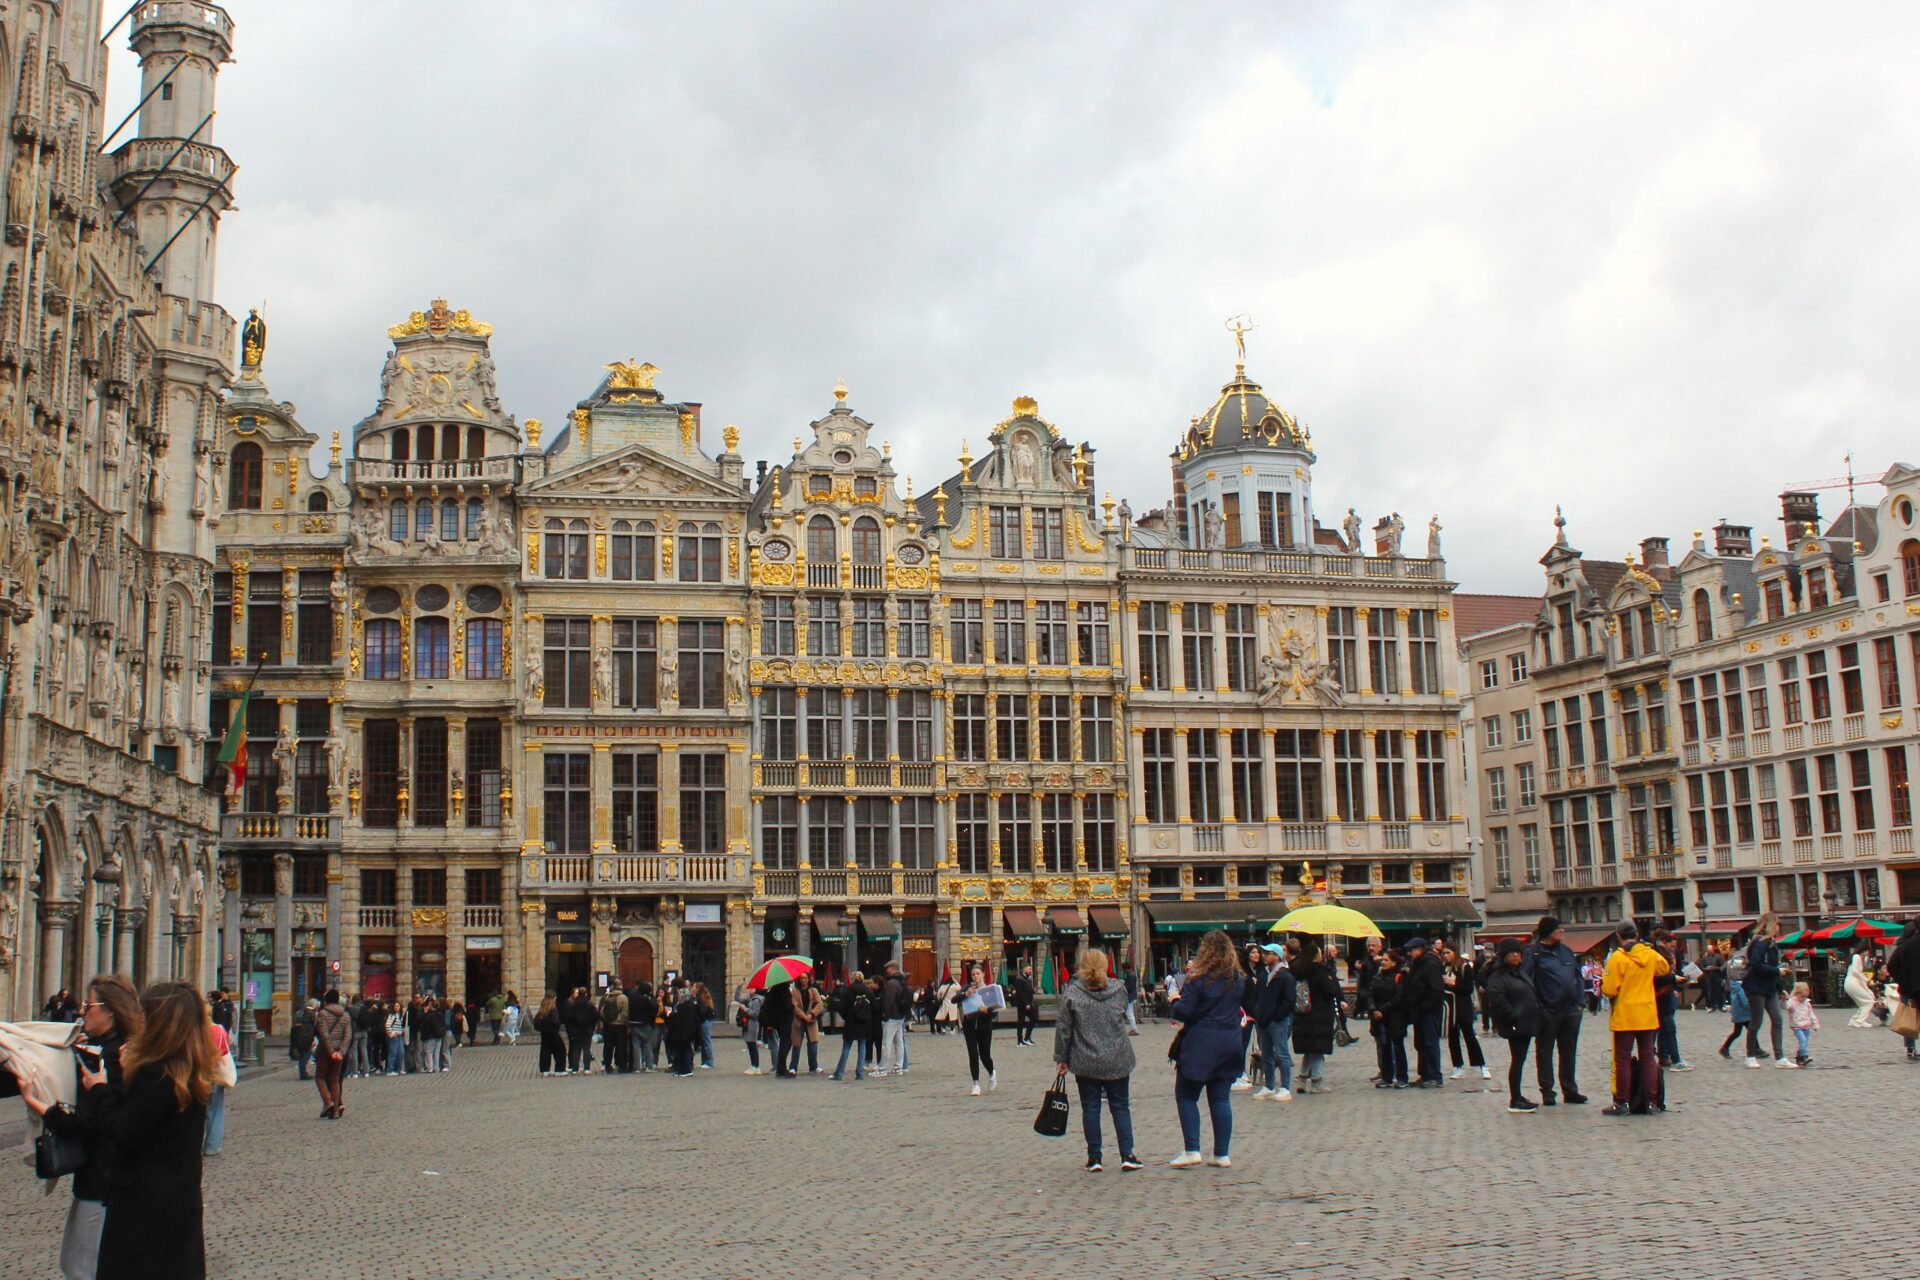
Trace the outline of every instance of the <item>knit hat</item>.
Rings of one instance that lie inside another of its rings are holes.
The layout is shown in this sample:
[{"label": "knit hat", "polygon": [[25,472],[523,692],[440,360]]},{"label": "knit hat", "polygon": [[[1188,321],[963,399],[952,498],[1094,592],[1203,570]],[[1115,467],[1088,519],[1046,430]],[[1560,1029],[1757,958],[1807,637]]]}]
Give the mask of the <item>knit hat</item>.
[{"label": "knit hat", "polygon": [[1525,951],[1524,945],[1516,938],[1508,938],[1501,942],[1498,949],[1499,955],[1502,959],[1509,954],[1519,954]]},{"label": "knit hat", "polygon": [[1539,919],[1535,932],[1535,936],[1540,939],[1545,939],[1562,927],[1562,922],[1556,917],[1549,915],[1544,915]]}]

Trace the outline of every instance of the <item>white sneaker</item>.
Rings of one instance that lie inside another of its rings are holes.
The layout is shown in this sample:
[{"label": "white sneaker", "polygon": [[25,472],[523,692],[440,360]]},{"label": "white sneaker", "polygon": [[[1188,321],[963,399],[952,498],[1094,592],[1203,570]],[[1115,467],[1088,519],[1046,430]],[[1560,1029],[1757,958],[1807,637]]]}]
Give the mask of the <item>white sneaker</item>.
[{"label": "white sneaker", "polygon": [[1265,1100],[1275,1097],[1275,1091],[1265,1087],[1261,1087],[1253,1092],[1252,1096],[1252,1100]]},{"label": "white sneaker", "polygon": [[1215,1157],[1209,1156],[1206,1160],[1206,1164],[1213,1167],[1224,1168],[1231,1168],[1231,1163],[1230,1157],[1222,1156]]},{"label": "white sneaker", "polygon": [[1480,1069],[1482,1080],[1489,1080],[1493,1077],[1490,1068],[1483,1065]]},{"label": "white sneaker", "polygon": [[1458,1080],[1465,1074],[1466,1068],[1464,1066],[1454,1068],[1450,1074],[1448,1079]]},{"label": "white sneaker", "polygon": [[1188,1168],[1200,1166],[1203,1162],[1203,1158],[1198,1151],[1187,1151],[1173,1158],[1168,1161],[1169,1166],[1175,1168]]},{"label": "white sneaker", "polygon": [[1781,1058],[1774,1061],[1775,1068],[1795,1069],[1799,1069],[1800,1064],[1792,1060]]},{"label": "white sneaker", "polygon": [[756,1076],[760,1074],[760,1070],[756,1067],[750,1066],[744,1070],[743,1074],[749,1076]]},{"label": "white sneaker", "polygon": [[982,1092],[981,1086],[976,1082],[972,1084],[970,1091],[971,1096],[980,1096]]},{"label": "white sneaker", "polygon": [[990,1071],[988,1083],[989,1092],[997,1088],[997,1071]]},{"label": "white sneaker", "polygon": [[1745,1065],[1749,1068],[1760,1068],[1763,1064],[1758,1058],[1749,1056],[1746,1060]]},{"label": "white sneaker", "polygon": [[1249,1092],[1255,1089],[1255,1085],[1249,1079],[1242,1077],[1234,1082],[1231,1087],[1230,1091],[1237,1093]]},{"label": "white sneaker", "polygon": [[1274,1092],[1271,1099],[1284,1102],[1292,1100],[1293,1096],[1290,1090],[1283,1088]]}]

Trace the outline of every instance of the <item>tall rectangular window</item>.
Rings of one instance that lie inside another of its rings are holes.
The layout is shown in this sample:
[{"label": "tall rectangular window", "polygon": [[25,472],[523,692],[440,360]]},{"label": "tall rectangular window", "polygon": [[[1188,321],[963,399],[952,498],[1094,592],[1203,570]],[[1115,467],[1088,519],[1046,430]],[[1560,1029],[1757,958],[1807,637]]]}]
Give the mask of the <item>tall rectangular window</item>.
[{"label": "tall rectangular window", "polygon": [[838,868],[844,865],[847,805],[841,797],[827,797],[814,801],[810,806],[807,846],[810,865],[820,868]]},{"label": "tall rectangular window", "polygon": [[413,806],[415,825],[422,827],[443,827],[447,824],[448,806],[448,727],[445,718],[417,718],[414,723],[413,742],[414,749]]},{"label": "tall rectangular window", "polygon": [[397,906],[397,872],[390,868],[380,869],[362,869],[360,876],[361,893],[359,898],[363,906]]},{"label": "tall rectangular window", "polygon": [[1864,713],[1864,698],[1860,665],[1860,648],[1857,643],[1841,644],[1838,649],[1840,668],[1839,673],[1843,714],[1858,715]]},{"label": "tall rectangular window", "polygon": [[807,605],[806,643],[808,655],[818,657],[839,657],[842,653],[841,611],[839,599],[810,596]]},{"label": "tall rectangular window", "polygon": [[282,662],[282,574],[279,570],[255,568],[248,577],[247,630],[247,663],[278,665]]},{"label": "tall rectangular window", "polygon": [[1221,819],[1218,732],[1211,728],[1186,730],[1189,815],[1196,823],[1218,823]]},{"label": "tall rectangular window", "polygon": [[844,719],[843,690],[814,687],[805,701],[806,751],[809,759],[819,761],[839,761],[845,757],[843,737]]},{"label": "tall rectangular window", "polygon": [[988,507],[989,541],[988,555],[998,559],[1014,559],[1023,558],[1021,508],[1017,506],[996,505]]},{"label": "tall rectangular window", "polygon": [[217,666],[232,664],[232,610],[233,578],[231,573],[223,570],[215,573],[212,592],[211,662]]},{"label": "tall rectangular window", "polygon": [[1058,508],[1035,508],[1032,513],[1034,538],[1034,555],[1037,559],[1058,561],[1065,558],[1064,525],[1064,512]]},{"label": "tall rectangular window", "polygon": [[1530,743],[1533,739],[1532,715],[1530,710],[1516,710],[1512,715],[1513,733],[1513,740],[1516,745]]},{"label": "tall rectangular window", "polygon": [[474,719],[467,720],[465,728],[465,761],[467,790],[466,821],[467,827],[479,829],[499,829],[502,824],[502,728],[500,719]]},{"label": "tall rectangular window", "polygon": [[854,859],[856,866],[865,870],[885,870],[892,861],[891,802],[884,797],[860,797],[853,802],[853,825]]},{"label": "tall rectangular window", "polygon": [[925,763],[933,761],[933,697],[929,690],[903,690],[894,698],[896,753],[904,763]]},{"label": "tall rectangular window", "polygon": [[1860,833],[1875,830],[1875,814],[1871,778],[1870,751],[1858,748],[1848,754],[1854,829]]},{"label": "tall rectangular window", "polygon": [[1538,885],[1542,878],[1542,865],[1538,826],[1534,824],[1523,824],[1521,828],[1525,883],[1530,886]]},{"label": "tall rectangular window", "polygon": [[1815,722],[1831,718],[1831,697],[1827,671],[1827,658],[1824,652],[1815,651],[1807,654],[1807,703],[1811,719]]},{"label": "tall rectangular window", "polygon": [[1263,734],[1259,729],[1232,729],[1229,738],[1230,757],[1229,762],[1235,820],[1251,824],[1267,820],[1267,794]]},{"label": "tall rectangular window", "polygon": [[397,799],[399,760],[398,721],[393,719],[368,719],[363,727],[363,769],[365,784],[363,824],[371,828],[393,828],[397,826]]},{"label": "tall rectangular window", "polygon": [[1399,730],[1380,730],[1374,734],[1375,798],[1381,820],[1389,822],[1405,822],[1408,817],[1403,739]]},{"label": "tall rectangular window", "polygon": [[1274,746],[1278,816],[1284,822],[1319,822],[1323,819],[1322,786],[1321,732],[1311,729],[1274,731]]},{"label": "tall rectangular window", "polygon": [[1880,637],[1873,640],[1880,706],[1883,710],[1896,708],[1901,705],[1900,679],[1895,640],[1891,637]]},{"label": "tall rectangular window", "polygon": [[544,671],[543,705],[548,708],[591,708],[591,623],[588,617],[545,618],[543,626],[543,649]]},{"label": "tall rectangular window", "polygon": [[1001,863],[1006,870],[1015,873],[1032,873],[1033,866],[1031,797],[1025,794],[1005,794],[1000,797],[998,832]]},{"label": "tall rectangular window", "polygon": [[1039,796],[1039,827],[1042,870],[1052,874],[1070,873],[1074,868],[1073,796],[1065,792],[1049,792]]},{"label": "tall rectangular window", "polygon": [[936,854],[934,800],[931,796],[902,797],[897,807],[899,835],[896,856],[902,867],[908,870],[928,870],[934,868],[939,860]]},{"label": "tall rectangular window", "polygon": [[850,710],[854,759],[863,762],[877,762],[886,760],[889,754],[888,711],[887,691],[878,687],[852,690]]},{"label": "tall rectangular window", "polygon": [[1107,872],[1115,870],[1117,845],[1116,802],[1114,795],[1102,793],[1089,793],[1082,802],[1082,837],[1084,841],[1087,866],[1090,871]]},{"label": "tall rectangular window", "polygon": [[951,604],[949,614],[949,660],[957,664],[977,665],[984,662],[984,629],[981,600],[955,600]]},{"label": "tall rectangular window", "polygon": [[1000,600],[993,604],[993,661],[1002,664],[1022,665],[1028,661],[1028,647],[1025,605],[1023,601]]},{"label": "tall rectangular window", "polygon": [[1490,750],[1500,748],[1503,744],[1503,718],[1496,714],[1484,718],[1482,722],[1482,735],[1483,747]]},{"label": "tall rectangular window", "polygon": [[725,624],[723,619],[682,619],[678,623],[678,690],[681,709],[724,709]]},{"label": "tall rectangular window", "polygon": [[1336,730],[1333,739],[1333,760],[1337,819],[1342,822],[1358,822],[1367,820],[1363,731],[1355,729]]},{"label": "tall rectangular window", "polygon": [[[331,575],[327,570],[314,571],[308,570],[299,574],[299,599],[297,621],[297,661],[304,666],[327,665],[331,660],[333,615],[329,589]],[[169,645],[168,652],[176,652]]]},{"label": "tall rectangular window", "polygon": [[657,624],[651,619],[615,618],[611,625],[611,658],[613,681],[612,693],[614,706],[627,709],[653,709],[658,707],[658,669]]},{"label": "tall rectangular window", "polygon": [[1504,813],[1508,807],[1508,795],[1506,779],[1506,772],[1504,768],[1494,768],[1488,770],[1486,775],[1488,804],[1488,811],[1494,813]]},{"label": "tall rectangular window", "polygon": [[651,581],[655,579],[657,560],[655,529],[653,522],[616,520],[612,525],[610,541],[611,558],[610,577],[617,581]]},{"label": "tall rectangular window", "polygon": [[678,528],[678,581],[682,583],[716,583],[721,581],[724,537],[719,523],[708,522],[697,525],[684,521]]},{"label": "tall rectangular window", "polygon": [[1090,666],[1108,666],[1111,662],[1108,604],[1099,602],[1080,602],[1076,607],[1076,659],[1079,664]]},{"label": "tall rectangular window", "polygon": [[882,597],[862,596],[853,598],[852,607],[850,657],[887,657],[887,623],[885,615],[885,601]]},{"label": "tall rectangular window", "polygon": [[544,785],[543,835],[547,853],[582,856],[591,852],[591,753],[548,752],[543,755]]},{"label": "tall rectangular window", "polygon": [[968,874],[985,874],[991,869],[989,798],[985,793],[958,793],[953,798],[953,812],[955,855],[959,871]]},{"label": "tall rectangular window", "polygon": [[985,694],[957,694],[951,696],[953,729],[952,758],[957,761],[979,762],[987,760],[988,727]]},{"label": "tall rectangular window", "polygon": [[759,749],[764,760],[779,762],[795,761],[798,746],[795,690],[787,687],[767,687],[760,694],[760,738]]},{"label": "tall rectangular window", "polygon": [[795,656],[795,614],[793,597],[767,596],[761,602],[762,619],[759,636],[761,655],[766,656]]},{"label": "tall rectangular window", "polygon": [[503,906],[502,878],[500,870],[492,868],[467,869],[465,876],[465,897],[469,906]]},{"label": "tall rectangular window", "polygon": [[1779,660],[1778,667],[1779,690],[1781,699],[1783,724],[1791,725],[1803,723],[1802,695],[1797,657],[1784,657]]},{"label": "tall rectangular window", "polygon": [[659,850],[658,755],[652,752],[617,752],[612,754],[612,838],[615,849],[623,853],[654,852]]},{"label": "tall rectangular window", "polygon": [[1255,690],[1260,682],[1256,633],[1256,608],[1249,604],[1229,604],[1224,615],[1224,633],[1227,688],[1234,691],[1247,692]]},{"label": "tall rectangular window", "polygon": [[1522,762],[1515,767],[1517,800],[1520,808],[1529,808],[1537,804],[1536,774],[1535,766],[1532,762]]},{"label": "tall rectangular window", "polygon": [[726,816],[727,799],[725,778],[727,753],[723,752],[682,752],[680,762],[679,820],[681,845],[685,852],[714,854],[725,852],[727,839]]},{"label": "tall rectangular window", "polygon": [[1445,733],[1439,730],[1418,730],[1415,736],[1415,780],[1420,815],[1428,821],[1445,820],[1449,814],[1449,801],[1446,782]]},{"label": "tall rectangular window", "polygon": [[1175,773],[1176,765],[1172,729],[1148,728],[1141,733],[1143,804],[1146,817],[1150,823],[1170,823],[1176,820],[1177,804]]},{"label": "tall rectangular window", "polygon": [[1182,644],[1185,688],[1197,691],[1210,691],[1215,689],[1213,651],[1213,614],[1211,606],[1203,601],[1190,601],[1185,605],[1182,615]]},{"label": "tall rectangular window", "polygon": [[1377,693],[1397,693],[1401,687],[1398,629],[1398,619],[1392,609],[1376,608],[1371,611],[1368,618],[1369,640],[1369,675],[1373,691]]},{"label": "tall rectangular window", "polygon": [[1828,754],[1816,757],[1815,762],[1821,818],[1821,830],[1823,834],[1836,834],[1842,830],[1841,807],[1839,796],[1839,786],[1838,759],[1836,755]]},{"label": "tall rectangular window", "polygon": [[1114,721],[1114,699],[1107,695],[1084,695],[1081,699],[1081,759],[1088,762],[1110,762],[1115,760]]},{"label": "tall rectangular window", "polygon": [[1291,494],[1262,491],[1258,496],[1258,511],[1261,545],[1268,548],[1286,548],[1294,545],[1291,511]]},{"label": "tall rectangular window", "polygon": [[500,679],[504,673],[504,637],[502,620],[495,618],[468,619],[465,624],[465,671],[468,679]]},{"label": "tall rectangular window", "polygon": [[411,874],[412,899],[414,906],[444,907],[447,900],[447,881],[445,868],[414,868]]},{"label": "tall rectangular window", "polygon": [[1034,663],[1048,666],[1064,666],[1070,661],[1067,645],[1068,628],[1066,601],[1043,601],[1035,602],[1033,620]]},{"label": "tall rectangular window", "polygon": [[447,679],[450,673],[450,630],[448,618],[440,617],[421,617],[414,624],[414,675],[416,679],[429,680]]},{"label": "tall rectangular window", "polygon": [[798,866],[798,804],[795,796],[773,795],[761,799],[761,859],[767,870],[792,870]]},{"label": "tall rectangular window", "polygon": [[1511,849],[1510,832],[1505,828],[1492,828],[1489,833],[1494,855],[1496,887],[1509,887],[1512,880]]},{"label": "tall rectangular window", "polygon": [[994,700],[996,758],[1002,761],[1024,761],[1030,759],[1029,715],[1030,711],[1029,697],[1025,695],[1002,695]]},{"label": "tall rectangular window", "polygon": [[1038,700],[1038,759],[1044,762],[1067,762],[1072,760],[1071,730],[1072,724],[1070,697],[1063,695],[1041,695]]},{"label": "tall rectangular window", "polygon": [[898,657],[925,659],[931,657],[931,618],[929,601],[922,599],[902,599],[898,605],[896,649]]},{"label": "tall rectangular window", "polygon": [[1440,672],[1437,610],[1416,609],[1410,611],[1408,617],[1409,663],[1412,689],[1415,694],[1438,694],[1442,692]]},{"label": "tall rectangular window", "polygon": [[1169,617],[1167,603],[1159,601],[1141,601],[1137,615],[1137,636],[1139,679],[1143,690],[1165,690],[1171,688]]},{"label": "tall rectangular window", "polygon": [[1912,809],[1909,778],[1909,765],[1907,748],[1903,745],[1886,748],[1885,760],[1890,802],[1890,825],[1894,827],[1910,827],[1912,823]]}]

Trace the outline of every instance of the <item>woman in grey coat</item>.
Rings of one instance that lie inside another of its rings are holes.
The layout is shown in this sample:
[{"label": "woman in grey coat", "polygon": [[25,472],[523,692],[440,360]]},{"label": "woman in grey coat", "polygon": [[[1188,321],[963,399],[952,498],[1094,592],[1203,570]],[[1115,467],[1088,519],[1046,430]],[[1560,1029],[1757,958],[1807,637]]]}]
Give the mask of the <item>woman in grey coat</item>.
[{"label": "woman in grey coat", "polygon": [[1136,1171],[1143,1166],[1135,1154],[1129,1095],[1130,1076],[1135,1066],[1135,1054],[1129,1041],[1126,1014],[1128,1000],[1125,985],[1109,978],[1109,960],[1105,951],[1087,947],[1080,956],[1076,978],[1061,995],[1055,1027],[1054,1050],[1058,1079],[1071,1071],[1077,1080],[1088,1157],[1086,1171],[1102,1171],[1101,1101],[1104,1096],[1112,1112],[1122,1171]]}]

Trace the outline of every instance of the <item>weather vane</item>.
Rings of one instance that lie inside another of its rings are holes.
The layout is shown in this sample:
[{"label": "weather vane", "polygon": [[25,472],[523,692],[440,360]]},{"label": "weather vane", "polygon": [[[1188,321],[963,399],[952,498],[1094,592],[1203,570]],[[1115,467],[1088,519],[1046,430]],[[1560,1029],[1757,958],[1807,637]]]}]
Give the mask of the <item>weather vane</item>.
[{"label": "weather vane", "polygon": [[1246,359],[1245,335],[1256,327],[1248,315],[1242,314],[1229,317],[1225,322],[1225,327],[1234,335],[1237,357],[1237,366],[1243,371]]}]

